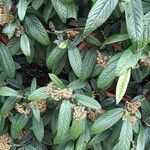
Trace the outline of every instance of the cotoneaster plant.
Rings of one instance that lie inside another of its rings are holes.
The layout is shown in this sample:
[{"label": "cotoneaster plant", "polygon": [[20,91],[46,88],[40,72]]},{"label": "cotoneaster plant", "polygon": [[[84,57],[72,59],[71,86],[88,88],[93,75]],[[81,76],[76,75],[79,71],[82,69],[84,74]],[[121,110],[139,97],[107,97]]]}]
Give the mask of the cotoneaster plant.
[{"label": "cotoneaster plant", "polygon": [[49,0],[0,0],[0,150],[106,150],[150,150],[150,64],[150,4],[149,0]]}]

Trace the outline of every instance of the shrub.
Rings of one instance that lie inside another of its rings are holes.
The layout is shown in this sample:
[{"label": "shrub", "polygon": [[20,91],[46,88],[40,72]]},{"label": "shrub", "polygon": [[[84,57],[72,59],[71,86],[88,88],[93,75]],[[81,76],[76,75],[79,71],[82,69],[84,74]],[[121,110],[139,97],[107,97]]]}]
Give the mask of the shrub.
[{"label": "shrub", "polygon": [[150,44],[150,2],[146,0],[44,0],[0,0],[0,23],[1,27],[0,38],[0,121],[0,150],[18,150],[46,150],[50,149],[59,150],[84,150],[88,149],[95,150],[150,150],[150,93]]}]

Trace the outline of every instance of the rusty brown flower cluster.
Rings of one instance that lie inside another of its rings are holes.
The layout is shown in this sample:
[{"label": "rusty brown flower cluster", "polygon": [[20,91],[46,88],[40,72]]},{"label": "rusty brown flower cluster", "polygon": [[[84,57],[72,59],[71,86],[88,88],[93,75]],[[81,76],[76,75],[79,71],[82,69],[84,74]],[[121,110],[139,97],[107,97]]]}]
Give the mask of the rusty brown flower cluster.
[{"label": "rusty brown flower cluster", "polygon": [[58,101],[62,99],[72,99],[73,94],[72,91],[72,90],[65,88],[66,89],[61,89],[55,86],[53,82],[52,82],[48,84],[47,87],[47,91],[48,95],[50,95],[54,100]]},{"label": "rusty brown flower cluster", "polygon": [[38,100],[30,102],[30,106],[32,107],[33,106],[37,106],[39,108],[40,112],[45,112],[46,110],[47,105],[47,101],[44,99],[42,100]]}]

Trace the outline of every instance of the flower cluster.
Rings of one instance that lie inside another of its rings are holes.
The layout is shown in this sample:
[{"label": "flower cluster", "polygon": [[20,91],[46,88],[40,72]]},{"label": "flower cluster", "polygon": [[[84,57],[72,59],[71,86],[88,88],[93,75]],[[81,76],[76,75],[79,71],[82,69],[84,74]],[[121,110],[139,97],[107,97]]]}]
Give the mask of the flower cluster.
[{"label": "flower cluster", "polygon": [[17,111],[21,114],[25,115],[29,115],[30,114],[30,110],[25,107],[22,105],[17,103],[15,107]]},{"label": "flower cluster", "polygon": [[0,138],[0,150],[9,150],[11,147],[11,141],[10,137],[7,136],[9,135],[1,135]]},{"label": "flower cluster", "polygon": [[97,57],[97,64],[101,67],[105,68],[107,65],[107,63],[110,58],[111,57],[98,52]]},{"label": "flower cluster", "polygon": [[105,110],[101,109],[94,111],[93,110],[89,110],[88,113],[88,117],[93,123],[97,118],[98,116],[105,112]]},{"label": "flower cluster", "polygon": [[39,108],[40,112],[45,112],[46,111],[47,103],[45,99],[43,100],[39,100],[30,102],[30,106],[37,106]]},{"label": "flower cluster", "polygon": [[25,31],[25,30],[23,26],[18,26],[16,29],[15,35],[17,36],[15,37],[19,37],[26,32]]},{"label": "flower cluster", "polygon": [[74,109],[73,118],[77,121],[81,120],[85,118],[86,118],[87,114],[87,111],[86,111],[84,106],[74,106],[73,109]]},{"label": "flower cluster", "polygon": [[73,95],[72,90],[68,89],[64,88],[66,89],[61,89],[55,86],[53,82],[52,82],[48,84],[47,87],[47,91],[48,95],[50,95],[54,100],[58,101],[62,99],[71,99]]},{"label": "flower cluster", "polygon": [[137,118],[135,114],[139,109],[141,106],[141,102],[128,102],[127,100],[125,108],[126,112],[125,110],[125,116],[130,116],[131,123],[133,124],[133,125],[137,123]]},{"label": "flower cluster", "polygon": [[140,59],[139,61],[139,65],[143,67],[150,67],[150,63],[144,59]]},{"label": "flower cluster", "polygon": [[80,33],[78,31],[70,30],[66,32],[67,34],[68,39],[70,39],[76,37],[77,33],[78,34]]}]

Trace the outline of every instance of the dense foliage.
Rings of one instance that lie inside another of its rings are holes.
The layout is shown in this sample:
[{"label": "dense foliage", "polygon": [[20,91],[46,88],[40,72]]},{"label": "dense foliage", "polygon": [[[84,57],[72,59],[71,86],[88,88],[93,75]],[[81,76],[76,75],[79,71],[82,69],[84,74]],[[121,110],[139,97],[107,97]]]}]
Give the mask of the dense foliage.
[{"label": "dense foliage", "polygon": [[0,150],[71,150],[150,150],[150,55],[150,0],[0,0],[0,104]]}]

